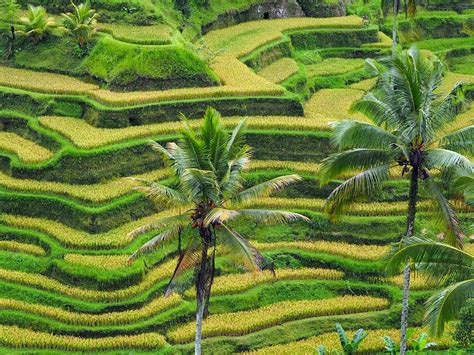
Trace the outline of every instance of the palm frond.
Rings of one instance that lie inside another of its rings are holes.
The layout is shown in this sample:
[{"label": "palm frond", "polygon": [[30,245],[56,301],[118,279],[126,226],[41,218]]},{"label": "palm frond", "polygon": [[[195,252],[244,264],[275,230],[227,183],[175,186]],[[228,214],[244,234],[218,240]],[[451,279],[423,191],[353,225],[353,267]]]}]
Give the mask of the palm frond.
[{"label": "palm frond", "polygon": [[387,262],[385,270],[388,275],[396,275],[400,273],[406,265],[407,261],[412,260],[417,266],[418,271],[424,273],[427,277],[429,282],[436,280],[441,283],[445,281],[448,277],[463,278],[472,274],[473,268],[473,257],[468,253],[455,247],[423,237],[417,236],[403,238],[401,245],[395,245],[387,257]]},{"label": "palm frond", "polygon": [[298,175],[294,174],[292,175],[281,176],[262,183],[258,184],[247,189],[239,193],[232,197],[230,201],[234,203],[248,202],[254,200],[268,197],[272,194],[292,184],[302,180],[302,178]]},{"label": "palm frond", "polygon": [[234,129],[228,141],[227,145],[227,149],[229,157],[230,161],[231,160],[235,159],[235,155],[241,150],[241,148],[244,144],[244,132],[246,128],[247,122],[246,124],[246,120],[241,120],[238,124]]},{"label": "palm frond", "polygon": [[187,213],[183,213],[169,217],[162,218],[147,224],[135,229],[128,234],[129,237],[133,238],[137,236],[151,231],[155,231],[173,226],[184,226],[190,222],[190,218]]},{"label": "palm frond", "polygon": [[434,200],[437,206],[437,210],[439,217],[439,221],[443,226],[446,233],[445,239],[448,244],[461,248],[463,243],[463,237],[459,222],[454,210],[447,199],[445,198],[432,177],[431,177],[424,180],[424,185],[426,190],[430,193],[430,197]]},{"label": "palm frond", "polygon": [[462,128],[448,134],[441,138],[439,143],[440,147],[446,149],[460,153],[466,153],[464,154],[474,155],[474,126],[470,124],[470,126]]},{"label": "palm frond", "polygon": [[266,261],[262,254],[243,237],[233,229],[228,226],[223,224],[219,234],[221,243],[230,253],[232,257],[240,261],[248,271],[260,271],[266,266]]},{"label": "palm frond", "polygon": [[190,202],[185,195],[175,189],[161,184],[156,182],[152,182],[145,180],[137,178],[132,178],[133,181],[139,182],[143,186],[139,186],[133,189],[139,191],[143,193],[148,197],[152,198],[170,207],[173,206],[180,206],[188,204]]},{"label": "palm frond", "polygon": [[202,246],[200,238],[193,235],[192,236],[189,241],[187,246],[180,256],[179,256],[177,264],[168,284],[167,289],[165,293],[165,297],[173,292],[173,288],[177,278],[184,272],[192,268],[202,262],[202,252],[201,248]]},{"label": "palm frond", "polygon": [[219,199],[220,192],[216,177],[213,171],[196,169],[186,169],[181,176],[180,182],[185,188],[189,193],[190,200],[195,202],[200,201],[206,201],[210,200],[217,203]]},{"label": "palm frond", "polygon": [[139,256],[153,252],[165,242],[169,241],[171,239],[179,236],[182,231],[184,225],[177,224],[162,232],[144,244],[129,257],[129,262],[136,260]]},{"label": "palm frond", "polygon": [[322,187],[335,178],[346,172],[351,172],[363,169],[370,169],[375,167],[389,164],[393,159],[393,153],[384,150],[359,148],[360,149],[353,149],[330,155],[330,156],[323,160],[319,172],[320,183]]},{"label": "palm frond", "polygon": [[431,297],[427,302],[427,311],[425,315],[425,320],[430,327],[431,334],[435,336],[441,336],[444,332],[444,325],[449,321],[455,319],[462,307],[466,304],[467,300],[474,297],[474,279],[468,279],[452,285]]},{"label": "palm frond", "polygon": [[368,169],[360,173],[345,181],[334,190],[332,192],[326,201],[325,208],[325,212],[328,213],[332,220],[337,220],[342,211],[343,207],[348,203],[355,202],[356,199],[361,196],[369,196],[381,188],[389,176],[389,171],[390,165],[387,164]]},{"label": "palm frond", "polygon": [[339,151],[347,149],[361,148],[378,149],[387,149],[392,144],[396,143],[397,137],[389,132],[379,127],[370,124],[352,120],[343,120],[332,123],[331,126],[334,130],[332,138],[332,143]]},{"label": "palm frond", "polygon": [[467,170],[472,170],[472,164],[469,159],[458,153],[451,150],[444,149],[440,148],[435,148],[427,151],[426,154],[426,163],[429,168],[447,169],[451,169],[460,168]]}]

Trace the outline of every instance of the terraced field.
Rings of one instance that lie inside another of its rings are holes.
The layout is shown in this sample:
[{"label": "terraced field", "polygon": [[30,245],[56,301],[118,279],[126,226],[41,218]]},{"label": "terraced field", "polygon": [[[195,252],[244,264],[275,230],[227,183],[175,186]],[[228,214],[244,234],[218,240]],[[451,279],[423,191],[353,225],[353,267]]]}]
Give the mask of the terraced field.
[{"label": "terraced field", "polygon": [[[195,303],[192,282],[184,281],[179,293],[162,297],[176,264],[176,244],[168,245],[130,265],[127,257],[155,234],[137,236],[130,232],[155,218],[171,215],[174,211],[151,201],[134,189],[137,185],[130,177],[169,182],[170,174],[148,144],[150,140],[165,143],[176,138],[180,125],[178,113],[188,115],[191,128],[199,126],[204,110],[211,105],[223,114],[227,128],[234,126],[244,115],[248,121],[247,143],[253,147],[253,161],[245,177],[247,186],[287,173],[299,173],[304,180],[282,193],[251,206],[302,212],[313,221],[269,228],[238,221],[239,230],[275,264],[277,275],[248,273],[223,259],[217,259],[217,274],[203,332],[203,348],[210,353],[244,352],[270,354],[314,352],[319,343],[338,350],[334,323],[339,322],[349,329],[366,328],[370,334],[361,351],[383,351],[382,335],[398,336],[401,299],[401,277],[385,278],[383,257],[405,229],[407,180],[392,180],[374,200],[354,205],[340,224],[330,223],[323,212],[324,200],[340,180],[320,189],[318,182],[319,164],[331,151],[329,122],[350,117],[365,121],[365,117],[348,113],[350,105],[374,85],[374,79],[365,71],[363,58],[386,55],[392,44],[378,28],[355,15],[338,18],[283,19],[247,22],[207,33],[203,41],[217,54],[208,65],[220,80],[221,85],[120,92],[72,75],[0,65],[0,352],[31,351],[113,352],[191,353],[193,349]],[[451,71],[446,74],[446,87],[463,79],[467,101],[456,121],[457,128],[473,124],[474,75],[456,57],[472,56],[472,36],[447,49],[438,43],[423,41],[420,46],[435,53],[451,51]],[[173,42],[167,24],[142,28],[119,23],[102,25],[101,30],[124,44],[159,47]],[[411,324],[420,333],[422,303],[433,290],[423,281],[413,281]],[[417,229],[434,235],[432,206],[422,198]],[[462,224],[472,224],[472,206],[456,204]],[[451,336],[438,340],[437,350],[455,344]],[[321,61],[307,60],[317,55]]]}]

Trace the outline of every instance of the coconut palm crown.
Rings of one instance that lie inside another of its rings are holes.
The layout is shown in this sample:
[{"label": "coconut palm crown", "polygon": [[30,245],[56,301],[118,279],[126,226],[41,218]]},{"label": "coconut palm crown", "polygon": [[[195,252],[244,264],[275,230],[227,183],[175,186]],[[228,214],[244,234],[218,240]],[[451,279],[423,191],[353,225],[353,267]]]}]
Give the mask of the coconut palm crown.
[{"label": "coconut palm crown", "polygon": [[451,206],[444,196],[434,180],[433,173],[453,169],[472,171],[472,165],[469,159],[462,154],[472,156],[474,148],[473,142],[474,126],[460,127],[456,120],[457,110],[462,84],[458,83],[446,94],[441,94],[444,68],[437,58],[426,58],[414,47],[378,62],[367,60],[368,67],[378,76],[378,82],[375,88],[353,104],[350,111],[362,113],[369,119],[370,123],[352,120],[343,120],[333,124],[334,132],[332,142],[339,151],[323,161],[321,172],[321,185],[325,184],[344,173],[353,171],[360,172],[347,180],[334,190],[327,199],[326,210],[333,219],[337,219],[347,205],[362,196],[371,196],[393,175],[394,169],[399,168],[400,176],[410,176],[410,188],[407,227],[407,235],[413,235],[419,180],[423,183],[429,197],[435,201],[446,232],[446,241],[450,244],[460,246],[462,242],[462,235],[458,221]]},{"label": "coconut palm crown", "polygon": [[41,6],[28,5],[28,10],[26,16],[20,18],[20,21],[24,28],[23,30],[18,31],[18,33],[31,38],[35,44],[39,43],[47,34],[51,32],[54,25],[55,24],[53,20],[47,16],[46,9]]},{"label": "coconut palm crown", "polygon": [[90,2],[88,1],[79,5],[72,3],[73,11],[69,13],[62,14],[64,21],[64,27],[68,33],[75,37],[78,42],[79,47],[83,48],[85,44],[89,41],[96,32],[97,18],[97,14],[95,10],[90,8]]},{"label": "coconut palm crown", "polygon": [[241,235],[232,226],[232,221],[241,218],[259,224],[280,223],[308,219],[300,214],[283,211],[241,208],[242,204],[249,205],[301,179],[296,175],[282,176],[245,189],[242,173],[248,168],[250,159],[250,147],[244,143],[244,135],[245,121],[241,121],[230,134],[222,126],[220,115],[214,109],[208,109],[205,115],[203,124],[198,132],[194,132],[183,119],[184,127],[177,143],[171,142],[164,147],[156,143],[151,145],[161,156],[166,164],[172,171],[177,180],[173,187],[154,182],[140,181],[142,185],[139,190],[176,212],[173,216],[157,220],[132,232],[138,234],[153,230],[161,230],[159,234],[146,243],[131,256],[132,260],[144,253],[151,252],[164,242],[177,238],[180,246],[182,234],[187,236],[187,245],[179,254],[177,265],[171,278],[167,293],[171,291],[175,279],[186,270],[194,269],[197,305],[196,324],[196,353],[200,353],[200,342],[202,322],[209,299],[213,281],[216,253],[220,252],[236,261],[240,261],[247,269],[258,271],[267,268],[272,269],[263,256]]},{"label": "coconut palm crown", "polygon": [[446,282],[456,282],[431,296],[427,301],[427,309],[425,315],[425,322],[429,325],[431,334],[438,337],[443,334],[446,322],[456,319],[461,308],[466,305],[467,300],[474,297],[474,257],[467,252],[440,242],[436,242],[430,239],[422,237],[412,237],[403,239],[402,247],[393,249],[386,267],[388,275],[397,275],[410,259],[417,265],[415,269],[426,276],[428,282],[445,286]]}]

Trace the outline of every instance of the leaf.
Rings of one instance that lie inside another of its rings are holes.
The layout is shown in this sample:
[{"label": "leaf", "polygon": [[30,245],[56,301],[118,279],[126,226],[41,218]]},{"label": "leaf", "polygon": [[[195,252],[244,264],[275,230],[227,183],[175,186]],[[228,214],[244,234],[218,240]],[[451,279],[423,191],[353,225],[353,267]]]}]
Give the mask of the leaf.
[{"label": "leaf", "polygon": [[347,345],[351,344],[350,343],[345,332],[340,323],[336,323],[336,331],[338,335],[342,348],[345,349]]},{"label": "leaf", "polygon": [[302,180],[299,175],[294,174],[294,175],[281,176],[262,183],[258,184],[243,191],[231,198],[231,202],[234,203],[246,202],[259,199],[268,197],[272,194],[283,189],[288,186],[294,183]]}]

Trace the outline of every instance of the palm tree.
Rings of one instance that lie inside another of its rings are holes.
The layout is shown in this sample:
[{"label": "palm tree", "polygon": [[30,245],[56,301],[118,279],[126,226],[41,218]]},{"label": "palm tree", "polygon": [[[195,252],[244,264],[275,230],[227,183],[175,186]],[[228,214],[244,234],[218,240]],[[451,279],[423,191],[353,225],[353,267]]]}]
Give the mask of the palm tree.
[{"label": "palm tree", "polygon": [[96,33],[97,15],[96,11],[93,9],[91,9],[89,1],[87,1],[77,6],[73,2],[72,4],[74,11],[70,13],[63,13],[62,15],[64,19],[64,26],[68,33],[72,35],[77,41],[80,48],[83,49],[85,45],[92,37]]},{"label": "palm tree", "polygon": [[419,271],[427,276],[429,280],[436,281],[443,286],[448,281],[458,281],[430,297],[426,304],[425,322],[429,325],[431,334],[435,336],[441,336],[444,331],[444,327],[447,322],[456,318],[461,308],[465,305],[467,300],[474,297],[474,259],[472,255],[455,247],[426,238],[418,237],[413,237],[402,240],[402,247],[393,250],[385,270],[391,276],[399,273],[409,260],[413,260]]},{"label": "palm tree", "polygon": [[23,30],[17,31],[21,34],[32,38],[34,44],[36,44],[42,40],[47,34],[51,32],[52,28],[54,25],[54,21],[48,17],[46,13],[46,9],[41,6],[28,5],[28,12],[26,17],[21,17],[20,21],[24,26]]},{"label": "palm tree", "polygon": [[392,51],[395,55],[396,50],[396,46],[397,28],[397,18],[400,6],[400,0],[393,0],[393,6],[394,12],[393,16],[394,16],[393,22],[392,35]]},{"label": "palm tree", "polygon": [[166,294],[171,292],[175,279],[185,271],[194,268],[194,273],[197,305],[196,324],[195,353],[201,354],[201,345],[202,323],[205,316],[213,282],[216,252],[222,252],[232,258],[240,260],[247,269],[254,270],[273,269],[259,252],[241,235],[230,225],[233,220],[240,218],[260,224],[281,223],[308,219],[300,214],[282,211],[254,209],[240,209],[239,205],[260,199],[301,179],[296,175],[282,176],[254,186],[244,190],[242,173],[248,167],[250,156],[250,147],[244,144],[244,135],[245,121],[241,121],[229,135],[223,128],[220,116],[215,110],[209,108],[205,114],[203,125],[198,133],[194,132],[184,119],[184,128],[178,143],[169,142],[165,148],[155,142],[152,147],[160,154],[167,166],[171,168],[177,180],[175,187],[168,187],[159,183],[140,180],[142,186],[138,189],[169,207],[180,211],[176,215],[155,221],[132,232],[133,236],[153,230],[162,230],[158,235],[146,243],[131,256],[131,261],[143,254],[154,250],[163,243],[173,238],[178,238],[179,250],[183,234],[189,236],[186,248],[179,252],[178,262],[169,284]]},{"label": "palm tree", "polygon": [[[410,181],[406,236],[411,237],[414,233],[417,197],[420,179],[425,189],[434,201],[440,214],[440,219],[446,232],[446,242],[452,245],[462,245],[462,235],[459,224],[452,207],[443,195],[432,175],[432,171],[444,171],[455,168],[462,168],[472,172],[472,163],[460,153],[473,154],[472,136],[474,126],[450,131],[450,126],[455,119],[458,96],[461,84],[456,84],[447,95],[443,96],[437,92],[443,80],[443,66],[437,58],[428,59],[422,56],[416,47],[384,59],[378,63],[371,60],[367,61],[368,65],[378,77],[378,83],[374,89],[352,105],[352,112],[359,112],[368,117],[373,124],[350,120],[345,120],[335,123],[333,141],[339,152],[330,156],[323,161],[321,172],[321,184],[325,185],[331,180],[347,171],[362,171],[338,186],[329,196],[326,203],[326,210],[332,219],[337,219],[347,204],[362,196],[372,196],[390,177],[390,171],[397,168],[401,169],[401,176],[409,175]],[[408,265],[404,271],[401,341],[401,350],[404,354],[406,344],[410,269]]]}]

